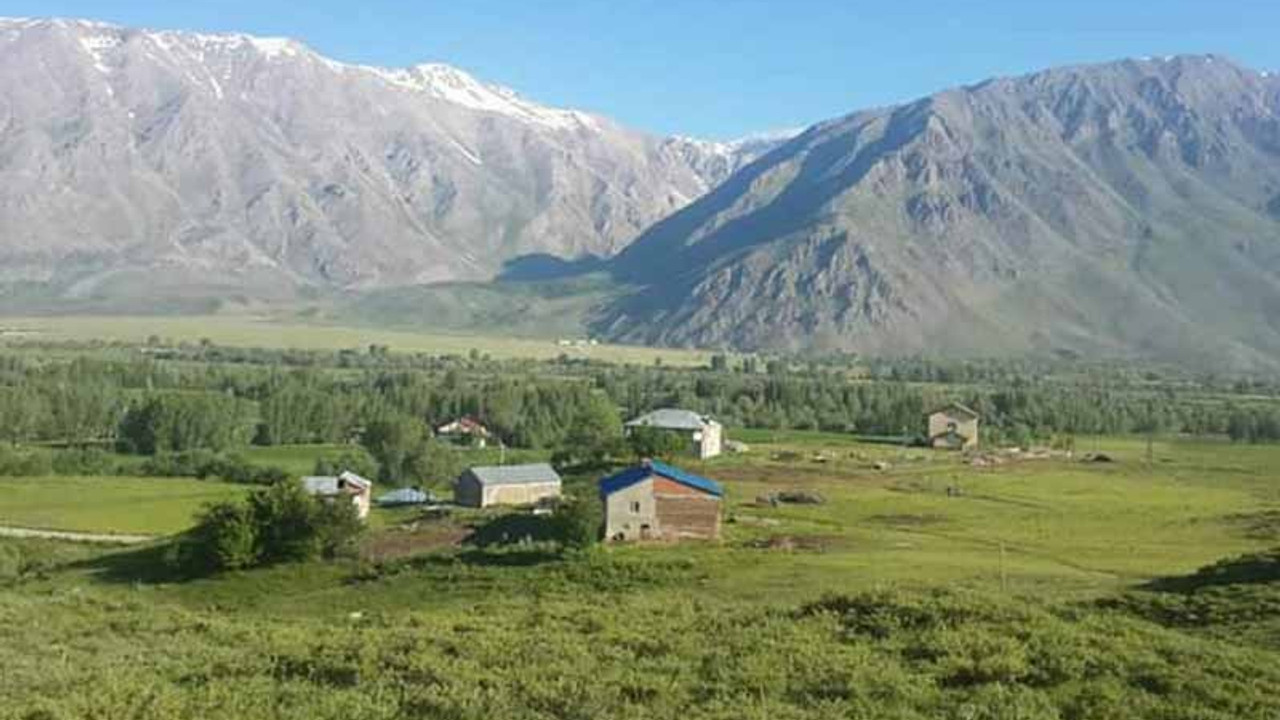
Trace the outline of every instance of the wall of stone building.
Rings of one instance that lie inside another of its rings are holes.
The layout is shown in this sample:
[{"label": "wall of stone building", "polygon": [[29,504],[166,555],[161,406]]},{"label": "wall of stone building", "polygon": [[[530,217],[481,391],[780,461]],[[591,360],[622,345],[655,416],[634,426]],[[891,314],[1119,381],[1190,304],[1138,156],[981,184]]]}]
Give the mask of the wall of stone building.
[{"label": "wall of stone building", "polygon": [[718,538],[721,530],[721,503],[719,498],[662,477],[652,477],[608,496],[604,500],[605,524],[605,539],[612,541],[710,539]]},{"label": "wall of stone building", "polygon": [[653,494],[658,532],[661,538],[667,540],[698,539],[714,539],[719,537],[721,498],[714,496],[664,478],[658,477],[653,480]]},{"label": "wall of stone building", "polygon": [[560,497],[561,493],[561,485],[558,481],[544,483],[525,483],[508,485],[488,486],[484,487],[484,506],[501,505],[530,505],[544,499]]},{"label": "wall of stone building", "polygon": [[702,459],[707,459],[720,455],[723,450],[723,427],[718,423],[709,423],[700,431],[701,439],[698,445],[698,456]]},{"label": "wall of stone building", "polygon": [[606,496],[604,500],[605,529],[604,538],[610,541],[634,541],[656,536],[656,509],[653,492],[653,477],[640,482]]},{"label": "wall of stone building", "polygon": [[929,438],[935,438],[947,434],[950,426],[954,423],[957,433],[967,439],[963,447],[966,449],[976,447],[978,443],[978,419],[962,415],[955,415],[945,412],[936,412],[929,416]]}]

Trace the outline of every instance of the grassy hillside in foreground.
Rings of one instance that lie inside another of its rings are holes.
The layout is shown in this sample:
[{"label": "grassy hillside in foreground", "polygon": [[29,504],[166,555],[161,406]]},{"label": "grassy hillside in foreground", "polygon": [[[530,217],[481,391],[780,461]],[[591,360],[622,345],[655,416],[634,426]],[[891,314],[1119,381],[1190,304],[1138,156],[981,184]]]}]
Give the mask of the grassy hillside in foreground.
[{"label": "grassy hillside in foreground", "polygon": [[[1122,609],[966,590],[872,590],[830,595],[797,603],[770,597],[751,603],[731,602],[700,589],[697,563],[674,563],[638,554],[596,552],[566,560],[521,564],[416,566],[401,573],[437,576],[436,594],[404,595],[394,610],[334,602],[322,593],[287,614],[266,617],[242,606],[217,583],[203,583],[201,601],[185,608],[159,586],[71,587],[56,576],[66,571],[46,565],[45,578],[0,588],[0,691],[7,699],[0,718],[62,717],[233,718],[717,718],[938,718],[1263,720],[1280,712],[1280,655],[1274,648],[1243,645],[1161,626]],[[303,584],[353,584],[367,596],[385,596],[402,578],[315,572],[332,568],[303,567],[267,573],[253,589],[263,596]],[[479,604],[439,605],[436,596],[480,584],[489,597]],[[6,543],[0,553],[47,563],[52,551],[30,544]],[[501,578],[514,573],[537,579],[534,592],[514,592]],[[93,561],[78,557],[73,567],[93,567]]]},{"label": "grassy hillside in foreground", "polygon": [[[442,521],[377,511],[369,542],[411,549],[398,557],[289,565],[180,583],[157,572],[164,547],[114,550],[32,541],[0,541],[0,718],[148,717],[163,718],[703,718],[937,718],[1261,720],[1280,713],[1280,590],[1249,563],[1193,572],[1214,561],[1274,546],[1280,538],[1280,491],[1273,474],[1280,448],[1185,440],[1157,441],[1150,466],[1142,440],[1081,439],[1081,446],[1110,454],[1111,464],[1056,458],[973,468],[955,454],[863,443],[831,433],[752,434],[752,453],[686,465],[724,481],[728,490],[726,535],[722,544],[602,548],[570,554],[515,536],[496,546],[450,545],[460,526],[503,522],[500,513],[463,513]],[[31,481],[67,503],[52,509],[74,519],[88,513],[125,527],[147,513],[130,480],[65,481]],[[826,504],[756,508],[755,496],[785,488],[817,491]],[[332,447],[296,446],[265,451],[274,462],[299,466]],[[217,484],[154,479],[150,488],[176,490]],[[570,477],[571,490],[589,493],[589,477]]]}]

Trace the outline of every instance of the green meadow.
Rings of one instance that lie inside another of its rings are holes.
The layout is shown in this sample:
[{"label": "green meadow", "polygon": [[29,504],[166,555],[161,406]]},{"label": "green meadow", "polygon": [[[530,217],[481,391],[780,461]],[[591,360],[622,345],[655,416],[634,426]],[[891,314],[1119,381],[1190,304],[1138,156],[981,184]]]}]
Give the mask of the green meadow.
[{"label": "green meadow", "polygon": [[[513,519],[500,511],[463,511],[433,518],[412,510],[376,510],[357,557],[184,580],[164,575],[165,545],[115,549],[42,541],[0,540],[0,647],[1,718],[53,717],[518,718],[1273,718],[1280,709],[1280,595],[1267,584],[1209,587],[1182,594],[1151,590],[1162,578],[1187,577],[1203,565],[1275,546],[1280,533],[1280,447],[1183,438],[1143,439],[1081,438],[1077,456],[992,453],[983,467],[953,453],[866,442],[838,433],[730,432],[750,443],[750,452],[685,465],[725,483],[725,537],[718,543],[612,547],[565,553],[515,529],[503,544],[485,547],[465,539]],[[166,533],[181,531],[204,503],[242,493],[244,487],[194,479],[52,478],[0,480],[0,522],[61,529]],[[248,459],[304,473],[342,446],[286,446],[246,450]],[[761,504],[756,498],[786,490],[816,492],[823,504]],[[569,475],[569,491],[592,494],[594,474]],[[493,462],[496,449],[466,451],[468,462]],[[1084,462],[1084,453],[1102,452],[1111,462]]]},{"label": "green meadow", "polygon": [[187,529],[200,509],[207,504],[240,496],[246,491],[244,486],[219,482],[178,478],[81,477],[50,476],[31,478],[0,478],[0,525],[75,532],[167,535]]}]

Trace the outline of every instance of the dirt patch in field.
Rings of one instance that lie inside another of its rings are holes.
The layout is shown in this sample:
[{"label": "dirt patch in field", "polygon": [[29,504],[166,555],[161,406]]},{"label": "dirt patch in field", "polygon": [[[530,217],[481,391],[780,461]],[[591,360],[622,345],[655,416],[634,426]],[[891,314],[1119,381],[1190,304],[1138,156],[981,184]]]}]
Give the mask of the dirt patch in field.
[{"label": "dirt patch in field", "polygon": [[751,548],[758,549],[790,551],[799,551],[822,552],[832,547],[840,538],[833,536],[815,536],[772,535],[768,537],[754,539],[747,542],[746,546]]},{"label": "dirt patch in field", "polygon": [[759,483],[777,487],[813,486],[818,484],[836,482],[872,486],[880,486],[887,484],[884,475],[873,471],[857,471],[852,468],[804,466],[790,467],[761,465],[757,466],[714,468],[706,470],[704,474],[717,480],[732,482]]},{"label": "dirt patch in field", "polygon": [[451,522],[433,522],[385,530],[370,537],[364,542],[361,551],[361,558],[371,561],[383,561],[406,557],[446,549],[458,547],[472,532],[471,528]]}]

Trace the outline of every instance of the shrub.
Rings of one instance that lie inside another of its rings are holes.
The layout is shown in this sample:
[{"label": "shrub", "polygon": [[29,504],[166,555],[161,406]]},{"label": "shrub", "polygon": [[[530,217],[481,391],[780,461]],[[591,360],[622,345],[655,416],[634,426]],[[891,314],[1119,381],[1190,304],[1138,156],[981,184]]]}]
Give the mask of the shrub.
[{"label": "shrub", "polygon": [[202,573],[240,569],[253,566],[258,561],[258,544],[256,528],[248,506],[239,502],[224,502],[209,506],[202,514],[179,554],[179,561],[189,572]]},{"label": "shrub", "polygon": [[53,473],[53,467],[50,453],[43,450],[29,450],[13,448],[1,448],[0,453],[0,476],[19,477],[45,476]]},{"label": "shrub", "polygon": [[602,521],[599,503],[589,501],[582,498],[570,497],[559,503],[552,517],[552,529],[554,537],[565,546],[575,548],[585,548],[595,543],[600,539]]},{"label": "shrub", "polygon": [[53,454],[52,459],[52,469],[54,473],[61,475],[115,475],[120,473],[120,465],[111,454],[97,448],[78,448],[60,451]]},{"label": "shrub", "polygon": [[254,465],[238,455],[223,455],[206,450],[194,450],[175,453],[161,453],[147,459],[138,469],[141,474],[154,477],[195,477],[201,479],[214,478],[233,483],[268,485],[289,479],[289,473],[279,467]]},{"label": "shrub", "polygon": [[308,494],[300,485],[291,483],[280,483],[253,493],[248,500],[251,515],[258,532],[258,550],[261,561],[266,563],[310,560],[318,556],[321,550],[317,528],[317,522],[320,512],[320,502]]},{"label": "shrub", "polygon": [[364,527],[353,504],[339,501],[327,502],[311,497],[300,485],[285,481],[254,491],[245,501],[221,503],[207,507],[196,526],[183,537],[175,551],[175,560],[181,570],[196,575],[274,563],[308,561],[320,556],[333,557],[351,548]]}]

